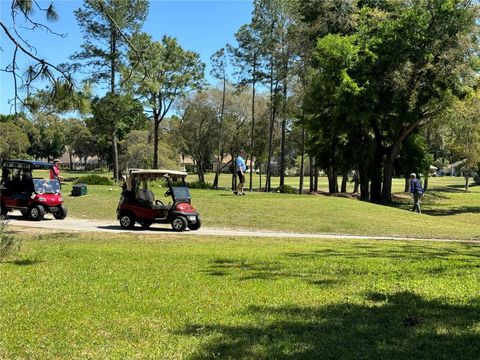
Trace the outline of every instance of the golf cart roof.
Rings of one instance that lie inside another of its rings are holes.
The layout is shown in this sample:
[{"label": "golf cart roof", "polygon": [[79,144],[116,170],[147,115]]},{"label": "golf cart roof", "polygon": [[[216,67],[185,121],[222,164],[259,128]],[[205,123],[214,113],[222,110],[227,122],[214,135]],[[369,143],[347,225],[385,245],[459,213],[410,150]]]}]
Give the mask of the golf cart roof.
[{"label": "golf cart roof", "polygon": [[27,169],[31,170],[38,169],[49,169],[53,167],[53,164],[46,162],[37,161],[29,160],[4,160],[2,163],[2,168],[17,169]]},{"label": "golf cart roof", "polygon": [[173,170],[159,169],[147,169],[149,170],[141,169],[129,169],[129,175],[139,178],[146,179],[151,179],[160,178],[164,176],[168,176],[172,178],[185,178],[188,174],[185,172]]},{"label": "golf cart roof", "polygon": [[173,170],[157,169],[148,169],[150,170],[142,169],[128,169],[127,176],[123,176],[123,180],[126,184],[127,190],[132,191],[132,179],[134,178],[140,181],[146,181],[158,179],[167,176],[173,180],[177,180],[178,178],[183,179],[189,174],[185,172]]}]

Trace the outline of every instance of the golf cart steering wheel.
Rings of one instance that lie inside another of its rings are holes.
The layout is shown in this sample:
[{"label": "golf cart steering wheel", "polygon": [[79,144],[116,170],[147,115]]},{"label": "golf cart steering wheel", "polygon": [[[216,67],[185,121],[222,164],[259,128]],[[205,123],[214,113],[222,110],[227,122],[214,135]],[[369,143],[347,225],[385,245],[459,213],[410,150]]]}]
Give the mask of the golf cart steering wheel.
[{"label": "golf cart steering wheel", "polygon": [[158,205],[164,205],[164,203],[160,200],[155,200],[155,204]]}]

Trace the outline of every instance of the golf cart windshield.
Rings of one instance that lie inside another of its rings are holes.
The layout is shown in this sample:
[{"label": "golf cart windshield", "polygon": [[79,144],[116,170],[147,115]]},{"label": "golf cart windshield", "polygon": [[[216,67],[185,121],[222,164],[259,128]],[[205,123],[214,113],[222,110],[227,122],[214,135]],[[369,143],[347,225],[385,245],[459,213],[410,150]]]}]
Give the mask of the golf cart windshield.
[{"label": "golf cart windshield", "polygon": [[182,200],[189,200],[191,199],[189,191],[190,190],[186,187],[172,187],[173,195],[173,197],[175,201]]},{"label": "golf cart windshield", "polygon": [[61,192],[60,187],[59,181],[56,179],[52,179],[48,180],[44,179],[33,179],[34,184],[35,192],[41,194],[57,194]]}]

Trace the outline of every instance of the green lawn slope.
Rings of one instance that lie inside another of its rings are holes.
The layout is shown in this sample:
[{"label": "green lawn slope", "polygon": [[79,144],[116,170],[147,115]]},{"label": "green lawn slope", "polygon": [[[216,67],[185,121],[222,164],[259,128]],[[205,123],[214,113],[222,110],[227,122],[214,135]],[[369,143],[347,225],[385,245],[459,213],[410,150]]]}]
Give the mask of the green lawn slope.
[{"label": "green lawn slope", "polygon": [[386,241],[272,239],[212,238],[186,236],[155,238],[140,234],[136,237],[129,234],[51,234],[25,238],[21,253],[0,264],[1,281],[0,286],[0,358],[7,359],[347,359],[475,359],[480,352],[480,316],[479,291],[480,261],[476,244]]},{"label": "green lawn slope", "polygon": [[[393,206],[384,206],[342,197],[318,195],[304,195],[252,192],[243,197],[235,196],[229,190],[191,190],[194,206],[200,211],[205,227],[297,232],[304,233],[320,233],[435,238],[452,238],[475,239],[480,237],[480,231],[477,225],[480,221],[480,187],[474,187],[467,193],[462,191],[463,178],[435,178],[430,180],[430,189],[422,200],[424,213],[420,215],[409,211],[411,201],[408,194],[400,193],[395,194]],[[119,199],[120,187],[112,186],[88,185],[88,196],[70,197],[71,183],[66,183],[64,187],[65,203],[69,210],[69,217],[72,218],[116,221],[116,207]],[[153,189],[158,199],[167,202],[171,200],[162,196],[166,189],[159,187]],[[400,192],[404,184],[402,180],[397,180],[393,186]]]}]

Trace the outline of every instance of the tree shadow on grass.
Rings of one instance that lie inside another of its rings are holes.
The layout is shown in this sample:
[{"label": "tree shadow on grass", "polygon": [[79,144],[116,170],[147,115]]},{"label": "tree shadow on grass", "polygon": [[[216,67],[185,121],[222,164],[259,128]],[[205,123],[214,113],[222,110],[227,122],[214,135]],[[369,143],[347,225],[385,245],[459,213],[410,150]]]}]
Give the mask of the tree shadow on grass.
[{"label": "tree shadow on grass", "polygon": [[[208,268],[202,271],[206,275],[221,277],[231,277],[240,281],[257,280],[266,280],[297,279],[313,285],[324,286],[334,286],[339,283],[339,279],[346,275],[369,275],[372,271],[369,267],[355,265],[357,260],[374,259],[383,263],[407,263],[416,262],[421,266],[411,266],[414,272],[422,271],[426,275],[463,271],[477,271],[480,267],[480,244],[476,245],[468,243],[451,246],[446,246],[406,243],[402,244],[396,244],[387,248],[370,246],[366,244],[347,248],[320,248],[307,251],[286,252],[282,254],[288,264],[292,258],[300,265],[292,269],[280,261],[252,261],[245,259],[239,259],[219,258],[211,262]],[[316,260],[320,261],[317,266],[308,265],[302,266],[301,262],[306,261],[310,263]],[[379,274],[390,271],[382,266],[375,271]],[[426,266],[421,265],[427,259],[433,262]]]},{"label": "tree shadow on grass", "polygon": [[[125,233],[132,232],[141,232],[152,233],[156,232],[161,233],[169,233],[182,234],[177,231],[171,228],[169,224],[158,223],[148,228],[144,228],[140,226],[136,225],[133,229],[125,229],[118,225],[101,225],[97,226],[98,229],[102,229],[116,231],[120,230]],[[186,229],[183,233],[188,233],[193,230]]]},{"label": "tree shadow on grass", "polygon": [[464,185],[452,184],[453,185],[449,185],[441,187],[437,187],[430,189],[427,190],[428,193],[432,192],[436,192],[455,193],[464,193],[465,191],[465,187]]},{"label": "tree shadow on grass", "polygon": [[202,271],[207,274],[215,276],[240,275],[240,280],[248,280],[257,278],[260,279],[273,279],[279,277],[278,271],[280,271],[280,266],[277,262],[255,261],[250,261],[243,259],[238,260],[234,259],[219,258],[211,262],[209,269]]},{"label": "tree shadow on grass", "polygon": [[432,216],[448,216],[460,214],[471,213],[480,213],[480,206],[461,206],[463,207],[447,208],[442,208],[424,209],[422,214],[426,214]]},{"label": "tree shadow on grass", "polygon": [[299,279],[314,285],[323,286],[333,285],[337,282],[322,275],[315,271],[303,270],[295,270],[284,268],[280,262],[256,261],[228,259],[217,259],[212,261],[208,269],[202,272],[211,276],[230,276],[234,277],[240,281],[259,280],[273,281],[281,279],[292,278]]},{"label": "tree shadow on grass", "polygon": [[9,261],[9,263],[19,266],[30,266],[45,262],[43,261],[45,260],[38,259],[32,258],[34,259],[30,259],[26,258],[28,259],[18,259]]},{"label": "tree shadow on grass", "polygon": [[[451,185],[444,187],[431,189],[427,190],[421,201],[422,205],[435,206],[439,202],[450,199],[449,193],[465,194],[464,188],[460,185]],[[408,193],[396,193],[392,194],[392,202],[386,205],[403,210],[409,210],[413,207],[412,196]],[[470,209],[467,206],[462,208],[441,209],[441,214],[437,214],[428,210],[423,210],[423,214],[432,215],[436,216],[440,215],[444,216],[453,215],[457,213],[472,212],[480,212],[475,206]]]},{"label": "tree shadow on grass", "polygon": [[438,300],[425,299],[411,291],[390,294],[376,293],[366,294],[364,304],[346,302],[316,307],[286,306],[280,307],[256,306],[247,308],[244,315],[253,321],[241,325],[211,324],[189,324],[178,332],[182,335],[202,337],[206,340],[188,359],[193,360],[214,359],[277,359],[281,360],[328,359],[476,359],[480,353],[480,333],[473,331],[480,319],[480,304],[454,305]]},{"label": "tree shadow on grass", "polygon": [[326,248],[302,252],[292,252],[284,253],[284,256],[291,258],[302,258],[306,259],[325,258],[333,258],[337,257],[343,259],[361,259],[372,258],[389,260],[421,261],[425,259],[452,260],[460,260],[466,262],[478,261],[480,257],[479,249],[480,244],[476,245],[467,243],[458,245],[454,247],[447,247],[443,246],[407,243],[403,245],[396,244],[387,248],[378,247],[366,247],[356,246],[349,248],[338,248],[332,249]]}]

